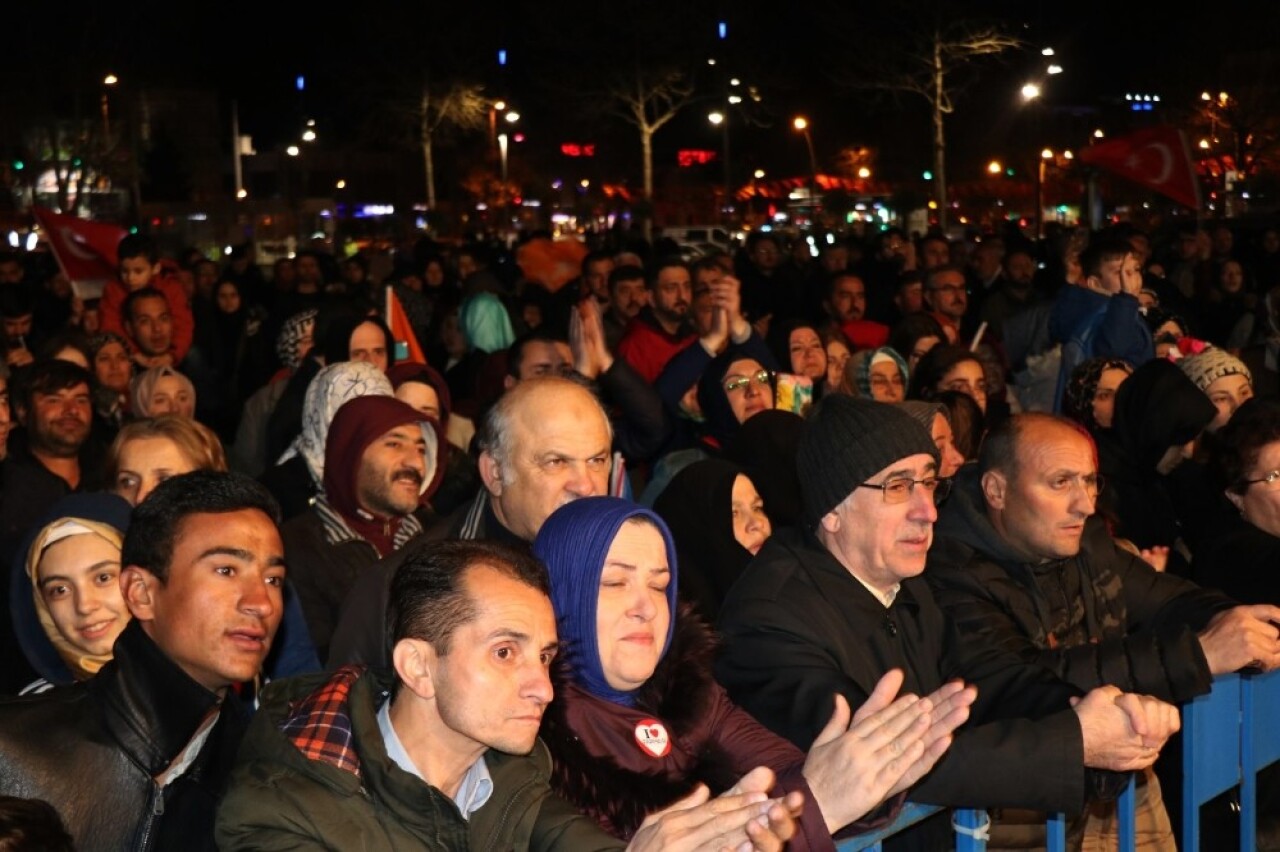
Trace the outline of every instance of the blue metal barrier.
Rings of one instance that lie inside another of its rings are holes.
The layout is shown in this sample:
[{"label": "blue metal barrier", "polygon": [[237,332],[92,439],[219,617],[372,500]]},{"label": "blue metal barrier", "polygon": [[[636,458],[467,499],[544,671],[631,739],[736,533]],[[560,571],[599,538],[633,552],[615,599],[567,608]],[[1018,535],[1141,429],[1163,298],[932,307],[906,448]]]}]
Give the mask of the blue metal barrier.
[{"label": "blue metal barrier", "polygon": [[1280,759],[1280,671],[1263,675],[1247,675],[1242,678],[1241,691],[1242,718],[1241,727],[1241,759],[1242,763],[1241,802],[1241,850],[1256,850],[1257,815],[1257,772]]},{"label": "blue metal barrier", "polygon": [[[837,852],[880,852],[884,840],[932,816],[940,811],[939,807],[913,803],[907,803],[893,822],[883,828],[840,841],[836,845]],[[990,821],[986,811],[967,809],[954,811],[952,818],[952,824],[956,831],[956,852],[984,852],[986,831]]]},{"label": "blue metal barrier", "polygon": [[[1136,794],[1135,777],[1131,776],[1127,785],[1121,796],[1117,801],[1119,852],[1135,852],[1136,839],[1135,830],[1135,810]],[[1051,815],[1046,823],[1046,844],[1047,852],[1066,852],[1066,816],[1063,812]]]},{"label": "blue metal barrier", "polygon": [[1204,803],[1241,783],[1242,775],[1241,720],[1241,675],[1233,674],[1215,678],[1211,692],[1184,704],[1182,708],[1183,770],[1182,824],[1181,845],[1183,852],[1198,852],[1200,836],[1200,808]]}]

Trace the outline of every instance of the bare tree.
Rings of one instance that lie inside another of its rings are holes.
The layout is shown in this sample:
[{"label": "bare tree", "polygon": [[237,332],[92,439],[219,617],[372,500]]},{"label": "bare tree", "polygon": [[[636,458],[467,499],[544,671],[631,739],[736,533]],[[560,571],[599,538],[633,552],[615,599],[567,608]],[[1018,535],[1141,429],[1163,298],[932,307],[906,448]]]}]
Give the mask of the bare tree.
[{"label": "bare tree", "polygon": [[[1008,32],[1002,25],[966,19],[947,19],[946,14],[955,12],[946,4],[939,4],[931,9],[899,8],[883,37],[869,39],[862,19],[853,24],[841,8],[831,7],[834,29],[858,33],[859,42],[879,48],[851,53],[858,64],[835,72],[836,81],[855,88],[910,94],[923,98],[930,108],[932,123],[933,176],[941,228],[947,228],[948,202],[945,117],[955,111],[958,94],[969,79],[977,61],[1023,47],[1022,40]],[[921,16],[911,20],[915,11]]]},{"label": "bare tree", "polygon": [[430,79],[424,79],[416,105],[417,135],[422,152],[425,169],[426,193],[428,209],[434,211],[436,207],[436,196],[433,145],[436,134],[443,129],[475,130],[484,126],[491,103],[485,98],[483,85],[457,80],[434,84]]},{"label": "bare tree", "polygon": [[694,98],[694,86],[685,73],[677,69],[642,68],[638,65],[630,75],[615,82],[607,91],[610,102],[609,112],[635,127],[639,131],[642,151],[642,191],[647,207],[643,223],[646,239],[650,236],[652,225],[651,203],[653,196],[653,161],[652,142],[654,134],[677,115]]}]

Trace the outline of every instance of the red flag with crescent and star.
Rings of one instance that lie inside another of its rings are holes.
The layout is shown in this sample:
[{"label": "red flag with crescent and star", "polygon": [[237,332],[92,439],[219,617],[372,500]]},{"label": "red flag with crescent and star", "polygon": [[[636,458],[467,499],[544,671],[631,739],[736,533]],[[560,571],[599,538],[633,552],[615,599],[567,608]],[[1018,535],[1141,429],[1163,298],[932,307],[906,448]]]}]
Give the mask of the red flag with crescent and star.
[{"label": "red flag with crescent and star", "polygon": [[1079,158],[1081,162],[1101,168],[1146,187],[1196,211],[1200,209],[1200,186],[1185,134],[1176,128],[1163,126],[1143,130],[1121,137],[1089,146],[1080,151]]},{"label": "red flag with crescent and star", "polygon": [[98,298],[105,283],[117,275],[117,248],[120,240],[129,232],[115,224],[88,220],[55,212],[41,207],[34,207],[32,211],[37,222],[43,230],[53,254],[63,272],[76,288],[76,294],[83,299]]}]

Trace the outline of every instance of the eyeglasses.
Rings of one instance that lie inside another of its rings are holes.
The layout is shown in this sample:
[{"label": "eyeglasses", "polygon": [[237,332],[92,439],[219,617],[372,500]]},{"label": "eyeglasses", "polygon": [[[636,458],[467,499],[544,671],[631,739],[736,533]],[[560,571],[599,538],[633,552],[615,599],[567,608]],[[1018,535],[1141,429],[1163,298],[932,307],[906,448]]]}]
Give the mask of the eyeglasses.
[{"label": "eyeglasses", "polygon": [[1245,487],[1255,484],[1261,483],[1265,483],[1267,490],[1275,490],[1280,487],[1280,470],[1273,470],[1256,479],[1242,480],[1240,484]]},{"label": "eyeglasses", "polygon": [[736,376],[725,381],[723,386],[726,393],[731,394],[744,389],[753,381],[762,386],[769,384],[772,378],[772,372],[762,369],[757,372],[749,376]]},{"label": "eyeglasses", "polygon": [[882,483],[860,483],[857,487],[882,490],[885,504],[898,504],[906,502],[910,499],[916,486],[921,486],[927,493],[931,494],[935,503],[939,503],[947,497],[951,490],[952,482],[951,478],[930,477],[920,480],[916,480],[908,478],[894,478]]}]

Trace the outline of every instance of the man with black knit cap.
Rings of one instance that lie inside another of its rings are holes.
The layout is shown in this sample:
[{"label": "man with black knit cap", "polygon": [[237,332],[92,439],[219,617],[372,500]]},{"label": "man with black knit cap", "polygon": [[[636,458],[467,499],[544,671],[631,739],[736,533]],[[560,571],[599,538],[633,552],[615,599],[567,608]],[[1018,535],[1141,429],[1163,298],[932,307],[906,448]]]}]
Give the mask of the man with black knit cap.
[{"label": "man with black knit cap", "polygon": [[437,450],[441,443],[438,423],[393,397],[365,396],[352,399],[339,408],[331,424],[326,443],[323,493],[317,496],[309,510],[287,522],[281,530],[289,564],[295,567],[290,578],[298,593],[311,636],[323,661],[325,657],[339,610],[360,573],[385,556],[397,550],[423,530],[414,514],[422,495],[437,481]]},{"label": "man with black knit cap", "polygon": [[[811,745],[839,692],[855,707],[866,700],[878,679],[893,667],[905,671],[905,691],[925,695],[957,677],[979,687],[969,724],[957,734],[949,754],[908,795],[914,801],[956,807],[1033,807],[1050,811],[1080,811],[1089,795],[1115,795],[1124,778],[1086,768],[1128,771],[1149,766],[1178,722],[1174,706],[1104,686],[1085,694],[1042,669],[979,641],[961,643],[921,577],[937,514],[935,501],[950,485],[937,476],[938,451],[928,432],[910,415],[890,405],[834,395],[817,405],[799,445],[797,461],[805,512],[803,527],[774,534],[729,593],[719,615],[725,646],[716,674],[735,700],[759,720],[804,749]],[[948,827],[935,819],[904,834],[898,848],[937,849]]]}]

